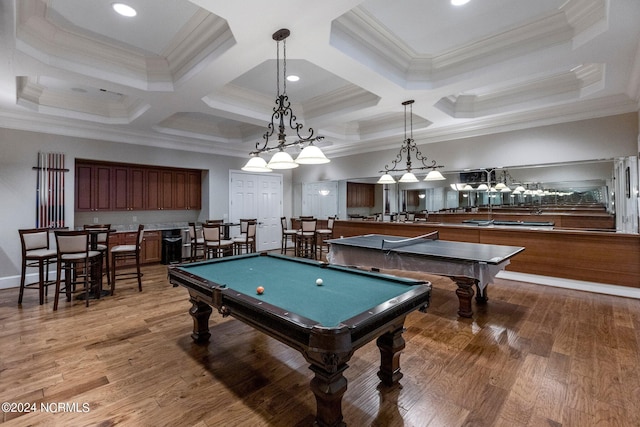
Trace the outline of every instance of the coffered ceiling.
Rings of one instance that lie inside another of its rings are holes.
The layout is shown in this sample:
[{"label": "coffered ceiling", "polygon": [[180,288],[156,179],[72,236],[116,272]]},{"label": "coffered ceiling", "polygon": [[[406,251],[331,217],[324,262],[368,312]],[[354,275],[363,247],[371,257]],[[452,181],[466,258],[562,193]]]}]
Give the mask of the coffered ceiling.
[{"label": "coffered ceiling", "polygon": [[640,100],[640,0],[472,0],[465,6],[455,7],[447,0],[326,0],[313,2],[296,0],[162,0],[131,0],[126,2],[137,9],[137,17],[125,18],[113,13],[110,0],[18,0],[0,2],[0,126],[112,141],[246,157],[267,129],[276,95],[276,44],[271,35],[281,27],[292,30],[287,42],[287,73],[300,76],[300,81],[287,83],[286,90],[299,121],[325,137],[323,148],[328,157],[396,147],[404,136],[403,101],[413,98],[413,133],[419,144],[636,111]]}]

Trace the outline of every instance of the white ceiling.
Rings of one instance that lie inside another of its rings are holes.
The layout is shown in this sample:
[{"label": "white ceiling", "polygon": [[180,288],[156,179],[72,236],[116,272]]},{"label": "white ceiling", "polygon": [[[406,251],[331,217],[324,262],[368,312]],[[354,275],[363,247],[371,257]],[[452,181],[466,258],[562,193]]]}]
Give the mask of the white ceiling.
[{"label": "white ceiling", "polygon": [[309,3],[296,0],[246,0],[238,1],[200,0],[128,0],[139,11],[135,18],[123,18],[112,12],[110,0],[18,0],[0,2],[0,126],[4,127],[203,152],[246,156],[265,133],[276,97],[276,44],[271,35],[281,27],[292,30],[287,43],[287,73],[300,75],[301,80],[286,87],[297,120],[326,138],[323,146],[328,157],[398,147],[404,133],[403,100],[414,99],[414,137],[423,144],[503,131],[638,111],[640,96],[640,0],[472,0],[463,7],[450,6],[449,0],[327,0]]}]

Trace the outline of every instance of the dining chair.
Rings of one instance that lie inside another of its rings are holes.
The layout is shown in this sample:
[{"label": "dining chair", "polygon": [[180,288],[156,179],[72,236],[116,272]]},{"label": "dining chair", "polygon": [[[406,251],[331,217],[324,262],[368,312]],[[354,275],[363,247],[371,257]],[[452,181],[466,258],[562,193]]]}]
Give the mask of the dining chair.
[{"label": "dining chair", "polygon": [[[84,292],[85,306],[89,306],[90,293],[92,289],[96,299],[100,298],[102,290],[102,252],[95,250],[91,250],[88,230],[56,230],[55,235],[57,251],[56,288],[53,311],[58,309],[60,293],[64,290],[69,303],[72,299],[72,294]],[[62,273],[64,269],[64,288],[62,288]],[[78,285],[82,285],[82,289],[78,289]]]},{"label": "dining chair", "polygon": [[[47,294],[48,286],[52,285],[56,282],[49,280],[49,267],[51,263],[55,263],[57,259],[57,253],[55,249],[50,248],[50,229],[46,228],[34,228],[32,229],[22,229],[18,230],[21,242],[22,256],[22,262],[20,286],[18,304],[22,304],[24,291],[26,289],[38,289],[39,293],[39,304],[42,305]],[[38,280],[26,284],[27,268],[38,268]]]},{"label": "dining chair", "polygon": [[193,262],[198,259],[198,253],[201,252],[204,259],[205,255],[205,248],[204,239],[198,231],[195,222],[188,222],[189,227],[190,247],[191,248],[190,255],[190,261]]},{"label": "dining chair", "polygon": [[244,248],[245,253],[256,252],[256,243],[257,219],[240,219],[241,234],[233,239],[234,245],[234,254],[241,254]]},{"label": "dining chair", "polygon": [[[140,267],[140,255],[142,243],[144,236],[144,225],[139,224],[136,236],[136,241],[132,244],[116,245],[111,248],[111,295],[114,295],[116,284],[116,278],[136,277],[139,291],[142,292],[142,283],[141,281],[142,275]],[[135,272],[131,271],[125,271],[117,274],[117,268],[123,268],[123,266],[118,267],[118,262],[127,261],[126,260],[135,259]]]},{"label": "dining chair", "polygon": [[221,224],[213,224],[205,223],[202,227],[205,246],[205,257],[208,259],[213,258],[217,258],[226,254],[233,253],[234,245],[234,241],[230,239],[226,240],[222,238]]}]

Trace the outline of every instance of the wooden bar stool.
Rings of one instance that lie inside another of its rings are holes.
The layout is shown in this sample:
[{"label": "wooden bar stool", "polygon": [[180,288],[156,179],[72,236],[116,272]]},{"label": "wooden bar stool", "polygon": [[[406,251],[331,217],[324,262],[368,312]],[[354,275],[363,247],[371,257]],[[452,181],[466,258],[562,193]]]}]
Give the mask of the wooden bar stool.
[{"label": "wooden bar stool", "polygon": [[[140,268],[140,258],[141,246],[144,235],[144,225],[140,224],[136,235],[136,241],[132,244],[117,245],[111,248],[111,295],[114,295],[117,277],[137,277],[138,288],[141,293],[142,289],[141,279],[142,275]],[[135,259],[135,272],[128,271],[117,273],[118,261],[123,261],[130,260]]]},{"label": "wooden bar stool", "polygon": [[317,236],[316,231],[317,223],[317,219],[301,219],[301,229],[296,232],[296,256],[316,259],[316,242]]},{"label": "wooden bar stool", "polygon": [[[49,238],[49,234],[50,230],[46,228],[36,228],[32,229],[24,229],[18,230],[20,236],[22,251],[22,263],[20,287],[18,304],[22,304],[24,289],[38,289],[39,293],[39,304],[42,305],[49,285],[53,285],[55,282],[49,279],[49,264],[57,261],[57,253],[55,249],[50,249]],[[26,274],[27,268],[38,268],[38,280],[33,282],[26,283]]]},{"label": "wooden bar stool", "polygon": [[[100,299],[102,288],[102,252],[90,250],[89,232],[85,230],[78,231],[56,230],[55,234],[57,249],[57,266],[56,289],[54,304],[54,311],[58,309],[59,296],[62,291],[61,285],[62,281],[62,272],[64,268],[64,291],[69,303],[72,298],[72,294],[84,292],[85,306],[89,305],[90,292],[92,289],[96,297]],[[78,289],[78,285],[82,285],[82,289]]]},{"label": "wooden bar stool", "polygon": [[281,245],[281,254],[286,254],[288,248],[287,244],[289,240],[293,244],[295,250],[295,239],[297,230],[291,229],[288,228],[288,222],[286,217],[281,217],[282,236]]}]

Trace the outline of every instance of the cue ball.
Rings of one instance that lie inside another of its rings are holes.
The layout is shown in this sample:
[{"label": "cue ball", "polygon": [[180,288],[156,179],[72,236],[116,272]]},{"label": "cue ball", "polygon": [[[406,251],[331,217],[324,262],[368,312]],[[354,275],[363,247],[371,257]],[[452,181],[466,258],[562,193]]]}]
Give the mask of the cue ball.
[{"label": "cue ball", "polygon": [[319,277],[316,281],[316,285],[321,286],[323,284],[323,280],[320,278]]},{"label": "cue ball", "polygon": [[264,291],[264,287],[260,286],[256,289],[257,294],[262,295]]}]

